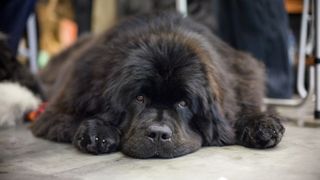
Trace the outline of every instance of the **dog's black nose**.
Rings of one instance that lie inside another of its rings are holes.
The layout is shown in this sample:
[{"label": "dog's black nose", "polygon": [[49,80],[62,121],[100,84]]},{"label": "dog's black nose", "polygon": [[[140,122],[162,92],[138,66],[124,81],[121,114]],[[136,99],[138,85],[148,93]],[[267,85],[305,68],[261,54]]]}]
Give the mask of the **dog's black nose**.
[{"label": "dog's black nose", "polygon": [[154,124],[150,126],[149,127],[147,130],[147,137],[155,141],[170,141],[171,139],[172,134],[172,130],[166,125],[162,125]]}]

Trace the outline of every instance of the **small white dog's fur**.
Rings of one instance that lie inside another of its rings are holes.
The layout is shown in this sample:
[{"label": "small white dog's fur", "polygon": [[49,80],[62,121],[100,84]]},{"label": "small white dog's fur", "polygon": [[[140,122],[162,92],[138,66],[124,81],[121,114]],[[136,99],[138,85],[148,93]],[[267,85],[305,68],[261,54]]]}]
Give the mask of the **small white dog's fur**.
[{"label": "small white dog's fur", "polygon": [[37,108],[40,103],[41,102],[39,98],[37,97],[30,91],[26,88],[17,83],[9,82],[1,82],[0,85],[0,127],[5,127],[12,126],[16,125],[17,122],[22,122],[24,114],[29,111],[34,110]]}]

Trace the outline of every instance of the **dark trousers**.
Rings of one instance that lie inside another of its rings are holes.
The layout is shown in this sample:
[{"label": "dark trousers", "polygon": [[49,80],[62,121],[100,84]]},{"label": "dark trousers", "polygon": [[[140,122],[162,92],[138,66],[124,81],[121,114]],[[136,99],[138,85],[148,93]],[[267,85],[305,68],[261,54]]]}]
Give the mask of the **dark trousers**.
[{"label": "dark trousers", "polygon": [[292,81],[292,71],[288,56],[288,19],[287,14],[284,8],[284,4],[283,0],[218,0],[218,35],[230,45],[237,49],[248,52],[259,60],[263,61],[266,66],[267,72],[267,93],[268,97],[279,98],[290,98],[293,92]]},{"label": "dark trousers", "polygon": [[0,3],[0,31],[4,33],[8,36],[8,45],[14,55],[16,54],[19,42],[22,37],[23,33],[25,29],[27,20],[29,16],[34,10],[36,0],[1,0]]}]

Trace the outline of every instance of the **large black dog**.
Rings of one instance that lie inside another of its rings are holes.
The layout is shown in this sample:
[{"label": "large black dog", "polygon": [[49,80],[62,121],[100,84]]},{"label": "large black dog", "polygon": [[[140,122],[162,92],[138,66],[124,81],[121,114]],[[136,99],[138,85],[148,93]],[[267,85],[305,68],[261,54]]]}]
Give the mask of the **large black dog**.
[{"label": "large black dog", "polygon": [[81,151],[97,154],[108,153],[119,150],[130,156],[141,158],[157,157],[164,158],[172,158],[196,151],[202,146],[219,146],[237,144],[255,148],[268,148],[277,145],[280,141],[284,132],[279,116],[261,111],[262,101],[264,94],[264,74],[262,65],[250,56],[241,52],[234,50],[218,39],[205,27],[189,19],[173,13],[162,14],[132,18],[121,23],[106,33],[99,36],[85,38],[55,58],[44,72],[43,77],[44,82],[54,83],[50,87],[51,93],[48,107],[31,129],[35,135],[59,142],[72,142]]}]

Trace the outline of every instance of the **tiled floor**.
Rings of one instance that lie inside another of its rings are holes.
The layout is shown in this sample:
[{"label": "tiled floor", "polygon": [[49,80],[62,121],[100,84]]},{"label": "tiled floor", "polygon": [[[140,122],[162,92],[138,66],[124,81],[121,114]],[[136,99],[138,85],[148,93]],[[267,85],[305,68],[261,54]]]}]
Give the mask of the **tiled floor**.
[{"label": "tiled floor", "polygon": [[116,153],[109,155],[94,156],[80,153],[68,144],[60,144],[34,138],[26,126],[21,126],[14,128],[0,130],[0,179],[5,180],[9,179],[34,180],[62,179],[66,180],[75,179],[113,179],[150,179],[154,180],[175,179],[175,180],[182,179],[228,180],[241,179],[246,180],[255,179],[308,180],[320,180],[320,128],[301,128],[286,124],[287,130],[282,142],[278,147],[268,150],[254,150],[236,146],[203,148],[195,153],[175,159],[165,160],[161,159],[139,160],[126,157],[120,153]]}]

